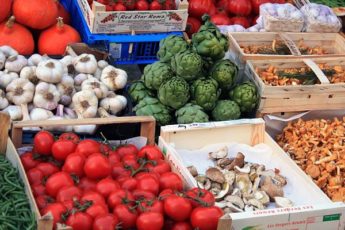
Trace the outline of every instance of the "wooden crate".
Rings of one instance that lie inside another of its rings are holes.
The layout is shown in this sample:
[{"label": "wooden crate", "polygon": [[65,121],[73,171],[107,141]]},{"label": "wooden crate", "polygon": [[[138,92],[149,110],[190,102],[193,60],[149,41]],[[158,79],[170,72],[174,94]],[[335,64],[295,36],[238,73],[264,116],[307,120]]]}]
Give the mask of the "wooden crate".
[{"label": "wooden crate", "polygon": [[[254,81],[258,88],[260,96],[260,101],[258,109],[258,117],[262,116],[262,114],[281,112],[291,112],[313,110],[323,110],[340,109],[345,108],[345,83],[331,84],[327,78],[315,63],[326,63],[331,66],[337,65],[341,65],[345,66],[345,57],[340,58],[304,59],[278,60],[273,60],[269,62],[263,60],[247,61],[246,72],[248,77]],[[274,86],[266,85],[255,70],[258,68],[261,69],[265,69],[271,66],[273,66],[279,69],[299,67],[311,67],[318,78],[321,84],[309,85],[298,85]]]},{"label": "wooden crate", "polygon": [[[8,146],[9,150],[8,152],[14,160],[20,171],[20,173],[23,177],[23,181],[25,185],[30,201],[38,219],[38,230],[53,230],[53,224],[51,216],[41,216],[40,212],[39,212],[31,190],[30,185],[26,176],[24,168],[21,162],[18,154],[16,149],[22,147],[22,138],[23,128],[26,127],[59,126],[63,125],[67,126],[74,125],[88,125],[93,124],[97,125],[116,124],[141,123],[140,136],[146,137],[148,141],[148,144],[153,145],[155,144],[155,130],[156,122],[154,118],[150,116],[134,116],[130,117],[121,117],[99,118],[84,119],[68,120],[56,120],[34,121],[20,121],[12,123],[12,132],[11,137],[13,141],[9,140],[9,144]],[[60,227],[57,229],[61,230],[72,229],[69,227]],[[0,126],[2,121],[0,116]],[[5,126],[3,130],[8,130]]]},{"label": "wooden crate", "polygon": [[[239,57],[236,61],[239,65],[243,65],[248,60],[262,60],[285,59],[307,58],[336,57],[345,56],[345,38],[337,33],[275,33],[271,32],[267,33],[257,32],[244,32],[240,33],[229,33],[230,44],[229,47],[230,51],[233,55]],[[291,41],[293,46],[297,46],[298,42],[302,39],[307,46],[315,47],[316,46],[321,46],[330,53],[326,55],[275,55],[253,54],[245,54],[240,46],[247,45],[266,45],[271,44],[274,39],[282,40],[282,38],[286,38]]]},{"label": "wooden crate", "polygon": [[[253,146],[259,144],[263,143],[269,146],[272,150],[271,161],[281,161],[284,166],[281,170],[282,174],[288,176],[288,180],[293,184],[292,180],[297,180],[292,189],[299,189],[300,198],[302,196],[304,205],[288,208],[274,208],[252,212],[232,213],[228,215],[224,215],[218,222],[218,230],[232,230],[255,229],[267,230],[266,229],[282,230],[288,227],[298,230],[307,229],[320,230],[329,229],[340,230],[344,229],[345,223],[345,204],[341,202],[333,203],[317,186],[295,163],[278,145],[265,131],[265,122],[261,119],[245,119],[232,121],[185,125],[184,126],[176,125],[165,126],[161,128],[161,135],[159,139],[159,147],[166,153],[166,157],[174,170],[180,174],[189,187],[194,187],[196,186],[192,176],[186,168],[178,153],[178,149],[196,150],[208,145],[219,143],[230,143],[234,142]],[[321,221],[315,221],[309,222],[310,219],[339,214],[340,214],[342,219],[338,221],[325,223]],[[198,162],[195,162],[195,166],[198,166]]]}]

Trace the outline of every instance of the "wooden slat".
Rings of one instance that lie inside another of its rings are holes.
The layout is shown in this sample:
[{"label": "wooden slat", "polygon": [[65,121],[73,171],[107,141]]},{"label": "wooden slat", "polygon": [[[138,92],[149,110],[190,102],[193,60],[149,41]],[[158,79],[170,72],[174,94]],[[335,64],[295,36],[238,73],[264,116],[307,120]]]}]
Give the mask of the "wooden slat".
[{"label": "wooden slat", "polygon": [[8,137],[8,134],[10,122],[10,116],[4,113],[1,113],[0,111],[0,154],[4,154],[6,153]]}]

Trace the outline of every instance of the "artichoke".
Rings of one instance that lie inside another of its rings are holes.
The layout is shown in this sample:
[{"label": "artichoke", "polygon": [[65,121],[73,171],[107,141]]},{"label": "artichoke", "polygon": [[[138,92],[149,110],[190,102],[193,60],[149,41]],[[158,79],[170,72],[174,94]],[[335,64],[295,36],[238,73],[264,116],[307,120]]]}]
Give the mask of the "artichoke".
[{"label": "artichoke", "polygon": [[188,81],[193,80],[199,76],[200,76],[203,66],[203,61],[200,55],[190,50],[186,50],[186,51],[181,52],[173,56],[171,60],[171,66],[173,70],[178,76],[182,77],[186,80]]},{"label": "artichoke", "polygon": [[229,90],[232,86],[236,77],[238,72],[238,68],[234,63],[227,59],[223,60],[220,60],[215,63],[210,72],[210,77],[216,80],[218,83],[221,89]]},{"label": "artichoke", "polygon": [[174,77],[169,80],[163,83],[160,87],[158,91],[158,97],[161,103],[174,109],[178,109],[180,108],[187,103],[190,97],[189,86],[188,84],[183,78],[179,77]]},{"label": "artichoke", "polygon": [[161,84],[167,80],[173,77],[174,75],[172,70],[168,64],[159,61],[152,64],[148,65],[144,68],[144,73],[142,77],[142,79],[144,82],[146,87],[151,90],[158,90]]},{"label": "artichoke", "polygon": [[203,57],[207,58],[211,58],[213,60],[217,60],[221,59],[225,56],[225,52],[228,50],[228,40],[227,36],[223,35],[217,27],[210,21],[210,17],[207,15],[203,16],[204,25],[202,25],[197,33],[193,34],[192,39],[193,48],[197,53]]},{"label": "artichoke", "polygon": [[193,82],[192,86],[191,87],[191,94],[193,99],[197,105],[201,106],[204,110],[208,111],[213,109],[215,106],[221,91],[218,87],[218,82],[211,78],[202,78]]},{"label": "artichoke", "polygon": [[154,96],[154,93],[145,87],[144,83],[141,81],[136,81],[132,83],[129,89],[129,94],[132,100],[136,103],[137,103],[146,97],[150,97]]},{"label": "artichoke", "polygon": [[240,106],[241,110],[241,112],[249,112],[253,111],[256,107],[258,103],[259,99],[259,97],[256,86],[251,82],[247,81],[235,87],[230,93],[230,98],[234,101]]},{"label": "artichoke", "polygon": [[172,117],[170,113],[170,111],[167,107],[160,103],[158,99],[149,97],[146,97],[137,104],[133,109],[133,111],[135,111],[137,116],[153,116],[156,120],[159,125],[166,125],[170,123],[172,119]]},{"label": "artichoke", "polygon": [[196,123],[207,122],[209,121],[209,119],[208,115],[204,112],[200,106],[192,104],[193,103],[189,103],[187,104],[178,110],[176,111],[175,115],[177,119],[177,123],[180,124]]},{"label": "artichoke", "polygon": [[159,49],[157,53],[157,56],[160,61],[170,63],[172,57],[176,54],[183,51],[187,50],[188,46],[187,42],[181,37],[175,35],[171,35],[161,40],[159,45]]},{"label": "artichoke", "polygon": [[241,113],[240,108],[236,102],[229,100],[222,100],[218,101],[215,108],[213,109],[212,114],[214,120],[219,121],[232,120],[237,119],[240,117]]}]

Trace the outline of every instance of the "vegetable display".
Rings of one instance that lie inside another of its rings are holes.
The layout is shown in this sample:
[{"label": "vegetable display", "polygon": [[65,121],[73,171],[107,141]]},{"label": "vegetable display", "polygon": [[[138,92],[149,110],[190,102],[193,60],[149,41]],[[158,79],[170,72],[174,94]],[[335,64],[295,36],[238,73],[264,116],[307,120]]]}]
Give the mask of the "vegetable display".
[{"label": "vegetable display", "polygon": [[0,215],[0,229],[36,229],[36,219],[35,215],[31,210],[29,201],[25,191],[23,183],[21,180],[17,170],[13,167],[11,163],[6,159],[4,155],[0,155],[0,190],[1,194],[0,201],[1,210]]},{"label": "vegetable display", "polygon": [[[159,125],[190,123],[197,122],[206,122],[210,120],[225,120],[238,119],[241,115],[241,111],[244,113],[249,113],[254,111],[259,100],[255,86],[248,87],[248,83],[234,85],[238,76],[238,68],[234,63],[227,59],[223,59],[228,48],[228,44],[227,37],[220,33],[219,29],[211,22],[208,16],[204,16],[205,24],[201,26],[198,33],[194,34],[190,44],[180,37],[173,35],[161,40],[158,55],[159,61],[145,67],[144,73],[139,81],[133,82],[129,89],[129,93],[133,101],[137,104],[133,109],[137,115],[150,115],[155,117]],[[230,91],[236,90],[234,99],[230,100]]]},{"label": "vegetable display", "polygon": [[[222,210],[214,205],[215,200],[211,193],[203,189],[195,188],[183,192],[183,182],[179,175],[171,171],[171,167],[164,159],[163,153],[155,146],[145,146],[140,149],[131,144],[120,145],[115,148],[107,143],[99,142],[89,139],[80,140],[75,133],[63,133],[55,140],[53,135],[46,131],[40,131],[35,135],[33,149],[21,155],[21,160],[26,172],[38,207],[43,216],[51,211],[55,228],[58,223],[66,225],[76,229],[113,229],[117,228],[130,229],[135,228],[139,230],[160,229],[169,224],[174,228],[181,225],[189,229],[196,228],[208,230],[216,229],[219,219],[223,214]],[[202,217],[207,214],[207,220]],[[205,226],[205,222],[212,222]]]},{"label": "vegetable display", "polygon": [[[2,46],[0,49],[0,58],[3,57],[0,66],[1,110],[10,114],[12,120],[22,120],[69,119],[83,118],[104,117],[114,116],[121,112],[127,105],[127,100],[124,96],[115,94],[116,91],[124,88],[127,82],[127,75],[125,71],[116,68],[110,65],[104,60],[97,61],[94,55],[90,54],[82,54],[76,57],[66,56],[59,60],[53,59],[37,54],[32,55],[27,60],[23,55],[18,55],[17,51],[7,46]],[[80,131],[81,132],[93,133],[95,126],[91,129]],[[71,130],[73,127],[66,127],[66,130]]]}]

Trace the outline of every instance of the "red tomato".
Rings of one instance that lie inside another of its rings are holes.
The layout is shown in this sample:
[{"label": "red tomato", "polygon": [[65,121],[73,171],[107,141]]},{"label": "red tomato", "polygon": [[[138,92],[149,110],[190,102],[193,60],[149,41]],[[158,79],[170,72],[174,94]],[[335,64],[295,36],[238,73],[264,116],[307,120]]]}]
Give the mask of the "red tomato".
[{"label": "red tomato", "polygon": [[40,210],[44,209],[49,203],[54,202],[54,200],[50,197],[46,195],[39,195],[41,196],[37,196],[35,199],[37,205]]},{"label": "red tomato", "polygon": [[136,189],[132,191],[132,194],[135,200],[146,199],[154,199],[156,196],[152,192]]},{"label": "red tomato", "polygon": [[137,180],[137,179],[130,177],[128,177],[121,182],[119,180],[122,189],[129,191],[134,191],[132,190],[136,189],[138,181]]},{"label": "red tomato", "polygon": [[108,156],[108,160],[111,166],[114,166],[114,164],[119,162],[121,161],[119,155],[115,152],[111,151]]},{"label": "red tomato", "polygon": [[81,189],[75,186],[68,186],[60,188],[56,196],[56,200],[59,202],[62,202],[70,200],[72,201],[75,199],[79,200],[81,198],[82,194],[82,193]]},{"label": "red tomato", "polygon": [[123,204],[119,204],[114,208],[113,212],[118,218],[120,222],[123,229],[128,229],[133,228],[136,226],[136,222],[138,215],[138,214],[135,209],[131,210],[130,209],[129,207]]},{"label": "red tomato", "polygon": [[50,212],[52,214],[53,218],[53,224],[55,227],[56,223],[60,223],[62,220],[62,214],[66,212],[67,210],[67,209],[63,204],[59,203],[50,203],[52,204],[48,204],[44,209],[43,208],[42,215],[44,215]]},{"label": "red tomato", "polygon": [[93,221],[92,217],[88,214],[83,212],[76,212],[78,213],[73,213],[67,218],[66,225],[72,227],[73,230],[91,230],[92,228]]},{"label": "red tomato", "polygon": [[174,194],[173,190],[171,189],[165,189],[161,191],[159,195],[159,198],[163,200],[169,196]]},{"label": "red tomato", "polygon": [[159,182],[160,175],[156,173],[152,172],[141,172],[137,174],[136,173],[135,178],[138,180],[144,177],[149,176],[150,176],[156,179],[157,182]]},{"label": "red tomato", "polygon": [[149,200],[147,201],[143,201],[140,206],[139,204],[138,211],[139,213],[146,212],[158,212],[164,214],[164,209],[163,202],[159,200]]},{"label": "red tomato", "polygon": [[34,184],[36,185],[32,185],[31,187],[33,194],[35,197],[39,196],[46,195],[46,189],[44,185],[42,184]]},{"label": "red tomato", "polygon": [[35,135],[34,140],[34,148],[36,152],[37,153],[43,155],[50,155],[51,153],[51,149],[54,142],[54,137],[50,132],[46,131],[40,131]]},{"label": "red tomato", "polygon": [[92,154],[101,152],[100,151],[100,145],[97,141],[89,139],[85,140],[82,140],[77,146],[75,150],[75,152],[81,153],[85,155],[87,157]]},{"label": "red tomato", "polygon": [[212,1],[213,0],[189,0],[189,6],[188,11],[191,16],[199,19],[205,14],[210,14],[210,10],[213,8],[214,4]]},{"label": "red tomato", "polygon": [[73,180],[69,174],[65,172],[57,172],[49,177],[47,180],[45,185],[46,187],[47,194],[55,198],[58,192],[62,187],[69,186],[73,186],[74,184]]},{"label": "red tomato", "polygon": [[112,3],[107,4],[109,5],[105,5],[106,9],[106,11],[113,11],[114,4]]},{"label": "red tomato", "polygon": [[36,185],[41,184],[44,177],[44,175],[42,171],[37,168],[33,168],[31,169],[27,172],[27,176],[30,183],[30,185]]},{"label": "red tomato", "polygon": [[84,178],[80,179],[78,186],[80,188],[83,190],[88,191],[95,191],[96,189],[97,181],[87,178],[88,177],[82,177]]},{"label": "red tomato", "polygon": [[163,228],[164,222],[164,218],[162,214],[161,213],[153,212],[144,212],[138,217],[136,222],[136,226],[138,230],[160,230]]},{"label": "red tomato", "polygon": [[122,162],[117,162],[119,163],[115,163],[112,168],[112,172],[111,174],[113,179],[117,179],[120,176],[130,176],[131,174],[131,172],[130,171],[125,169]]},{"label": "red tomato", "polygon": [[160,183],[160,188],[161,190],[170,188],[170,189],[174,190],[178,190],[179,191],[183,189],[183,183],[180,177],[175,173],[171,172],[167,172],[160,175],[159,179]]},{"label": "red tomato", "polygon": [[217,229],[218,222],[219,218],[223,216],[223,212],[219,207],[213,206],[211,207],[198,207],[193,210],[191,214],[191,223],[193,227],[193,228],[197,228],[201,230],[212,230]]},{"label": "red tomato", "polygon": [[215,14],[211,16],[211,21],[216,25],[230,25],[231,23],[230,19],[227,15],[223,14]]},{"label": "red tomato", "polygon": [[165,2],[163,6],[163,9],[166,10],[175,10],[176,8],[176,4],[175,0],[166,0],[163,2]]},{"label": "red tomato", "polygon": [[109,213],[108,212],[107,207],[103,205],[95,204],[96,205],[92,205],[86,210],[86,214],[87,213],[95,219],[97,217],[101,215],[105,215]]},{"label": "red tomato", "polygon": [[64,161],[68,155],[74,152],[77,146],[72,140],[57,140],[52,146],[52,155],[53,155],[55,159],[59,160]]},{"label": "red tomato", "polygon": [[219,13],[219,9],[222,9],[226,12],[228,8],[228,0],[218,0],[216,4],[216,6],[218,10]]},{"label": "red tomato", "polygon": [[123,189],[119,189],[114,191],[109,195],[107,202],[110,209],[112,209],[118,205],[128,203],[130,203],[135,200],[134,199],[133,195],[130,192]]},{"label": "red tomato", "polygon": [[250,14],[252,10],[252,6],[250,0],[229,0],[228,7],[228,11],[233,14],[235,15],[242,16],[246,16],[250,15]]},{"label": "red tomato", "polygon": [[213,4],[210,9],[209,11],[209,15],[212,16],[216,14],[217,13],[217,9],[214,4]]},{"label": "red tomato", "polygon": [[259,14],[260,12],[260,5],[265,3],[269,3],[273,1],[271,0],[251,0],[251,4],[252,4],[253,11],[255,14]]},{"label": "red tomato", "polygon": [[120,188],[120,186],[117,181],[115,181],[109,178],[106,178],[101,180],[97,183],[96,188],[97,192],[98,192],[106,199],[112,191],[114,191]]},{"label": "red tomato", "polygon": [[126,6],[121,3],[118,3],[114,5],[113,8],[114,11],[126,11],[127,10]]},{"label": "red tomato", "polygon": [[80,177],[83,176],[84,172],[85,157],[83,154],[79,153],[73,153],[69,155],[68,155],[66,159],[62,168],[62,171],[64,171],[70,174],[73,174]]},{"label": "red tomato", "polygon": [[86,159],[84,166],[84,172],[87,177],[93,179],[101,179],[106,177],[110,175],[111,173],[111,168],[109,163],[106,157],[99,153],[94,153]]},{"label": "red tomato", "polygon": [[172,230],[192,230],[192,225],[191,227],[190,223],[186,222],[178,222],[174,224],[172,228]]},{"label": "red tomato", "polygon": [[152,169],[152,171],[156,173],[161,174],[168,172],[172,171],[171,170],[170,164],[167,162],[163,160],[157,160],[156,167],[155,165]]},{"label": "red tomato", "polygon": [[183,221],[188,219],[189,218],[192,211],[192,206],[189,200],[185,198],[177,196],[178,195],[171,195],[164,200],[164,208],[165,214],[175,221]]},{"label": "red tomato", "polygon": [[36,166],[41,162],[36,160],[33,157],[33,156],[32,152],[27,152],[25,153],[20,156],[21,160],[22,163],[25,170],[26,171],[30,169],[35,167]]},{"label": "red tomato", "polygon": [[158,147],[154,146],[147,145],[140,149],[140,151],[138,153],[138,158],[142,158],[146,157],[147,159],[152,160],[164,159],[164,157],[162,153]]},{"label": "red tomato", "polygon": [[129,144],[125,144],[127,145],[122,145],[117,148],[116,151],[120,157],[121,158],[125,155],[130,154],[134,154],[135,156],[138,152],[138,150],[135,145]]},{"label": "red tomato", "polygon": [[137,180],[137,189],[147,191],[152,193],[156,195],[158,195],[159,191],[159,183],[154,176],[148,175],[146,175]]},{"label": "red tomato", "polygon": [[105,200],[103,196],[97,192],[93,191],[86,191],[81,198],[81,201],[92,201],[94,206],[96,204],[97,204],[101,205],[106,206],[106,204]]},{"label": "red tomato", "polygon": [[61,202],[68,210],[72,210],[74,207],[74,201],[70,200],[66,200],[68,201]]},{"label": "red tomato", "polygon": [[231,19],[233,24],[235,25],[238,24],[236,25],[241,25],[245,28],[246,28],[250,27],[250,23],[246,17],[234,17]]},{"label": "red tomato", "polygon": [[187,21],[186,30],[187,33],[190,38],[191,38],[193,34],[198,32],[198,31],[201,26],[201,21],[196,18],[192,17],[188,17]]},{"label": "red tomato", "polygon": [[41,162],[43,163],[39,163],[36,167],[37,169],[41,170],[44,176],[48,177],[53,174],[61,170],[58,167],[52,163],[48,162]]},{"label": "red tomato", "polygon": [[[201,205],[204,206],[213,206],[215,202],[215,199],[212,193],[204,189],[198,188],[192,188],[194,189],[190,189],[186,194],[188,196],[193,199],[191,202],[194,208]],[[195,201],[195,200],[199,200],[200,202]]]},{"label": "red tomato", "polygon": [[121,158],[123,164],[125,168],[130,167],[133,169],[135,169],[139,168],[140,165],[138,163],[135,155],[133,154],[134,155],[130,154],[128,154],[124,156],[123,155],[122,160]]},{"label": "red tomato", "polygon": [[100,151],[98,151],[104,155],[109,155],[109,154],[112,150],[111,146],[105,143],[100,143],[99,147]]},{"label": "red tomato", "polygon": [[156,0],[155,0],[151,2],[149,8],[151,10],[162,10],[162,5]]},{"label": "red tomato", "polygon": [[117,216],[109,214],[105,214],[107,215],[101,215],[95,218],[93,225],[93,230],[112,230],[116,229],[116,227],[119,222]]},{"label": "red tomato", "polygon": [[149,9],[149,5],[147,1],[145,0],[138,0],[135,5],[136,10],[141,11],[145,11]]},{"label": "red tomato", "polygon": [[70,140],[77,144],[79,141],[80,140],[78,135],[74,133],[70,132],[66,132],[68,133],[64,133],[59,136],[59,140]]}]

